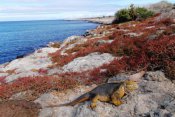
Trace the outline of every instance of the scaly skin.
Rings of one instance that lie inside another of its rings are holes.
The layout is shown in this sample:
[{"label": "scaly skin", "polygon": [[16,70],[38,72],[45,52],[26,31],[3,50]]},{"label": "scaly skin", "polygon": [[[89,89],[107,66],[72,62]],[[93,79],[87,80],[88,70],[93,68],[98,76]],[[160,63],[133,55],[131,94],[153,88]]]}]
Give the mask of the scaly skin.
[{"label": "scaly skin", "polygon": [[48,107],[52,107],[69,106],[73,106],[79,103],[83,102],[87,100],[91,100],[92,101],[90,106],[92,109],[96,107],[97,100],[98,101],[107,102],[111,102],[115,105],[118,106],[122,104],[121,98],[126,94],[138,88],[138,86],[137,82],[128,80],[127,81],[115,83],[106,83],[98,86],[89,92],[84,94],[75,100],[71,102],[66,104],[58,105],[46,106]]}]

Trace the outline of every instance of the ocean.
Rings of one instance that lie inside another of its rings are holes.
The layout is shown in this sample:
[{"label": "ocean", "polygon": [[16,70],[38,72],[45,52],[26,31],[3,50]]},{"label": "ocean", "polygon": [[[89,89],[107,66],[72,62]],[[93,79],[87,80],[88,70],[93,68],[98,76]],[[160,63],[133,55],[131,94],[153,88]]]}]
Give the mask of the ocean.
[{"label": "ocean", "polygon": [[26,55],[35,51],[35,50],[45,46],[50,42],[62,41],[68,37],[74,35],[80,35],[84,34],[87,30],[96,28],[99,24],[84,22],[86,21],[76,21],[56,20],[50,20],[48,21],[18,21],[4,22],[0,22],[0,64],[16,59],[17,56],[21,56]]}]

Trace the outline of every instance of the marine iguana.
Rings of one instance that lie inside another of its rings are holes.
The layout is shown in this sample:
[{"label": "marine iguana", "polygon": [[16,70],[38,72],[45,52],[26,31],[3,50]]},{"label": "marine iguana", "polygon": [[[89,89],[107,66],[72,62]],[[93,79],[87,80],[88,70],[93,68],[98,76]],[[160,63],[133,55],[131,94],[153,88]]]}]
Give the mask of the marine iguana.
[{"label": "marine iguana", "polygon": [[85,101],[90,100],[92,101],[90,105],[90,106],[92,109],[96,107],[97,100],[98,101],[107,102],[111,102],[115,105],[118,106],[124,103],[121,100],[124,95],[129,93],[138,88],[138,82],[137,82],[145,73],[145,71],[142,71],[138,73],[130,76],[128,80],[120,82],[112,83],[108,83],[102,84],[98,86],[92,90],[84,94],[73,101],[69,103],[58,105],[54,105],[46,106],[45,108],[55,107],[68,106],[73,106],[77,104]]}]

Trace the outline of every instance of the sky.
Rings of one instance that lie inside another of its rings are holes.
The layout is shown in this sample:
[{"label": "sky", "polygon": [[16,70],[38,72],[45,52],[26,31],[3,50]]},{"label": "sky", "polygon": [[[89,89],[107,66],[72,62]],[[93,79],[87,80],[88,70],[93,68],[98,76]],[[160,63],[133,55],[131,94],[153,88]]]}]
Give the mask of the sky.
[{"label": "sky", "polygon": [[[42,20],[63,19],[72,19],[88,17],[103,16],[114,15],[115,12],[120,9],[128,6],[133,3],[136,5],[140,6],[158,2],[161,0],[0,0],[0,21],[11,21],[32,20]],[[167,0],[170,2],[175,3],[175,0]]]}]

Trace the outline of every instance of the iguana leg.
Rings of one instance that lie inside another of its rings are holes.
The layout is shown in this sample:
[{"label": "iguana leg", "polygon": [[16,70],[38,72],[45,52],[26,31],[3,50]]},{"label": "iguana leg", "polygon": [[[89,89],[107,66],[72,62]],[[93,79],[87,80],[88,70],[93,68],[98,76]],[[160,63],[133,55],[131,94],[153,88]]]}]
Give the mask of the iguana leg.
[{"label": "iguana leg", "polygon": [[117,106],[121,105],[122,104],[124,103],[119,99],[112,99],[112,103]]},{"label": "iguana leg", "polygon": [[90,106],[92,109],[96,107],[96,104],[98,100],[103,102],[107,102],[111,100],[110,99],[108,96],[102,96],[99,95],[95,96],[92,100],[92,102]]},{"label": "iguana leg", "polygon": [[96,107],[96,104],[99,98],[98,94],[97,96],[96,96],[93,98],[90,106],[92,109]]},{"label": "iguana leg", "polygon": [[112,94],[111,98],[114,105],[118,106],[122,104],[124,103],[122,102],[121,99],[124,95],[125,94],[125,90],[124,85],[121,85],[118,90],[117,90]]}]

